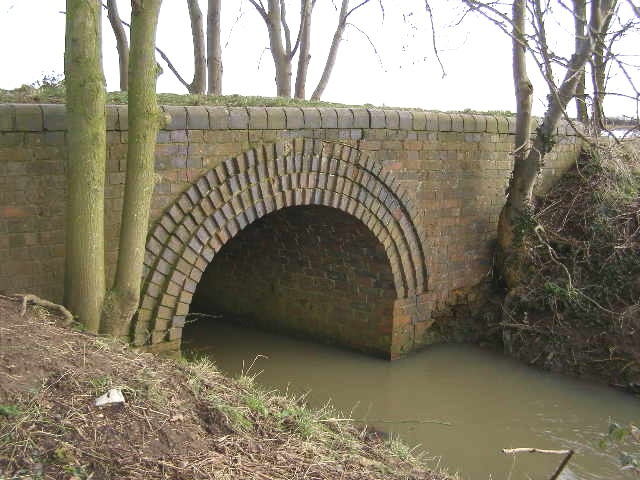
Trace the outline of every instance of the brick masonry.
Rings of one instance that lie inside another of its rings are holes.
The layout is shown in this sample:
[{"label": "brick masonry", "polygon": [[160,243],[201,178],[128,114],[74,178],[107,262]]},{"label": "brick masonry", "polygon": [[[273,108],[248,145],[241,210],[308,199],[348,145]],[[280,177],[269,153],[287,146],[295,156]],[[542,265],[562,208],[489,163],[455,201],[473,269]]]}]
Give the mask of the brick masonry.
[{"label": "brick masonry", "polygon": [[393,305],[397,295],[387,253],[368,228],[353,216],[335,209],[321,206],[303,206],[283,209],[254,222],[223,247],[205,271],[194,294],[191,311],[222,315],[225,321],[238,321],[257,325],[264,329],[272,329],[343,345],[380,356],[388,355],[391,343]]},{"label": "brick masonry", "polygon": [[[163,107],[172,120],[158,135],[156,158],[157,181],[152,205],[142,301],[134,338],[137,344],[179,343],[185,316],[202,275],[221,248],[246,227],[266,215],[286,207],[312,205],[334,208],[360,221],[385,252],[393,281],[394,299],[391,316],[390,355],[395,356],[421,345],[433,311],[453,299],[457,290],[476,284],[489,272],[498,216],[512,163],[514,119],[477,115],[350,108],[236,107]],[[61,105],[0,105],[0,292],[30,291],[58,302],[62,298],[65,196],[65,107]],[[108,277],[113,277],[125,177],[127,140],[127,107],[110,105],[107,110],[107,155],[106,217]],[[565,125],[559,127],[555,150],[547,157],[539,189],[543,190],[575,161],[580,145],[579,138]]]}]

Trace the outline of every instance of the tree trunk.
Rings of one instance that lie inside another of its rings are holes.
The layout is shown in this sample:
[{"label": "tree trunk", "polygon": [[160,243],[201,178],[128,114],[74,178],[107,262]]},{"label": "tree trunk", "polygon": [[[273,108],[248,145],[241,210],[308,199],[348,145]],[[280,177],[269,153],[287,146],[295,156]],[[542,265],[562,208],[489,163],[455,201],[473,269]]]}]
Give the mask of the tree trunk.
[{"label": "tree trunk", "polygon": [[221,0],[209,0],[207,16],[207,54],[208,76],[208,93],[212,95],[222,95],[222,77],[223,71],[220,29]]},{"label": "tree trunk", "polygon": [[310,60],[311,17],[313,5],[312,0],[301,0],[301,23],[300,48],[297,71],[295,89],[295,98],[304,99],[306,95],[306,86],[308,67]]},{"label": "tree trunk", "polygon": [[108,18],[112,27],[116,40],[116,44],[119,58],[120,86],[120,90],[124,91],[128,90],[128,72],[129,54],[128,39],[118,12],[117,0],[107,0],[107,6]]},{"label": "tree trunk", "polygon": [[277,90],[277,96],[291,98],[291,81],[292,71],[291,60],[282,42],[282,29],[283,19],[281,13],[281,8],[285,0],[268,0],[269,9],[268,14],[268,26],[270,41],[270,47],[274,62],[276,76],[275,79]]},{"label": "tree trunk", "polygon": [[[277,96],[291,98],[291,81],[292,71],[291,62],[292,58],[290,34],[286,21],[283,15],[285,11],[285,0],[268,0],[268,10],[265,10],[261,1],[249,0],[264,20],[268,32],[270,43],[270,50],[273,58],[275,70],[275,79],[277,90]],[[284,32],[286,47],[283,43],[283,29]]]},{"label": "tree trunk", "polygon": [[202,14],[201,10],[199,6],[198,0],[187,0],[193,41],[194,67],[194,74],[193,79],[188,89],[190,94],[204,94],[206,86],[206,64],[205,45]]},{"label": "tree trunk", "polygon": [[[586,0],[573,0],[574,10],[574,21],[576,45],[575,44],[576,51],[579,47],[579,43],[581,39],[585,38],[586,32],[586,26],[587,22],[586,17],[587,13]],[[586,95],[586,74],[584,66],[580,73],[580,78],[576,88],[576,109],[578,121],[586,125],[589,121],[585,93]]]},{"label": "tree trunk", "polygon": [[[553,136],[558,123],[569,102],[575,95],[576,87],[580,77],[579,73],[592,53],[591,38],[576,39],[576,50],[569,61],[564,79],[557,90],[549,95],[549,102],[542,123],[537,129],[531,148],[520,151],[521,146],[528,144],[528,140],[524,140],[527,133],[524,129],[526,125],[525,112],[530,109],[530,103],[524,103],[527,89],[523,81],[526,76],[524,52],[521,48],[523,44],[514,33],[514,74],[518,104],[518,113],[514,169],[507,193],[507,199],[499,217],[497,266],[508,288],[513,288],[522,282],[525,265],[517,258],[524,250],[524,236],[518,226],[524,226],[527,213],[532,207],[533,189],[543,164],[544,157],[553,148]],[[514,24],[514,32],[524,32],[522,20],[526,14],[526,0],[514,0],[513,6]],[[593,18],[589,30],[595,33]],[[599,0],[592,0],[597,4],[599,9]]]},{"label": "tree trunk", "polygon": [[607,61],[605,55],[606,46],[605,39],[612,17],[612,13],[617,0],[603,0],[599,2],[592,3],[592,17],[595,19],[593,29],[595,39],[591,63],[593,94],[593,110],[592,114],[594,133],[596,136],[606,127],[606,120],[603,105],[605,94],[605,85]]},{"label": "tree trunk", "polygon": [[341,10],[339,16],[338,25],[334,34],[323,72],[318,84],[311,97],[311,100],[320,100],[321,97],[327,85],[337,58],[338,51],[346,25],[348,10],[349,0],[342,0]]},{"label": "tree trunk", "polygon": [[68,193],[66,217],[65,264],[65,282],[64,305],[76,314],[89,332],[98,332],[101,311],[105,290],[104,252],[104,194],[106,147],[105,84],[101,59],[101,2],[97,0],[66,0],[65,75],[67,102],[67,177]]},{"label": "tree trunk", "polygon": [[157,104],[155,91],[158,69],[154,54],[157,23],[161,0],[132,0],[132,11],[129,103],[128,120],[129,126],[126,180],[118,258],[115,283],[106,300],[103,312],[103,332],[120,337],[128,336],[132,318],[138,307],[146,238],[148,229],[149,211],[154,185],[154,159],[156,139],[161,117]]}]

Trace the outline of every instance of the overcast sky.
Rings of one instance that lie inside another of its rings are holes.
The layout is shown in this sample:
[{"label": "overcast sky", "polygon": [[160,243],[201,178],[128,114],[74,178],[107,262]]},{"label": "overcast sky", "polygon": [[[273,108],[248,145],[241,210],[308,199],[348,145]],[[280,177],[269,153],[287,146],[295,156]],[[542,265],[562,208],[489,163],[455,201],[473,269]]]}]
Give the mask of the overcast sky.
[{"label": "overcast sky", "polygon": [[[384,18],[376,0],[365,6],[350,17],[351,22],[368,35],[378,54],[374,50],[366,36],[353,26],[348,28],[338,56],[338,61],[322,100],[353,104],[369,103],[397,107],[417,107],[439,110],[515,110],[511,64],[511,40],[486,20],[471,17],[456,26],[461,14],[460,1],[431,0],[436,22],[437,43],[446,74],[445,78],[434,54],[430,30],[423,0],[398,0],[386,3]],[[0,88],[13,88],[36,81],[46,74],[63,72],[64,31],[64,0],[0,0],[0,41],[3,67],[0,71]],[[265,27],[255,9],[245,0],[223,0],[222,26],[224,75],[223,94],[275,96],[274,70]],[[164,0],[160,16],[157,44],[190,82],[192,74],[192,45],[187,8],[185,0]],[[310,96],[320,76],[334,29],[337,16],[331,0],[317,0],[313,18],[311,60],[307,90]],[[105,15],[103,28],[105,73],[108,90],[118,90],[117,54],[113,35]],[[187,93],[166,67],[158,82],[158,92]],[[635,114],[636,103],[610,102],[607,114]],[[545,85],[537,78],[534,111],[540,115],[546,94]],[[128,19],[128,0],[121,0],[119,4],[122,17]],[[292,30],[295,31],[295,10],[290,8]],[[206,16],[206,1],[200,1]]]}]

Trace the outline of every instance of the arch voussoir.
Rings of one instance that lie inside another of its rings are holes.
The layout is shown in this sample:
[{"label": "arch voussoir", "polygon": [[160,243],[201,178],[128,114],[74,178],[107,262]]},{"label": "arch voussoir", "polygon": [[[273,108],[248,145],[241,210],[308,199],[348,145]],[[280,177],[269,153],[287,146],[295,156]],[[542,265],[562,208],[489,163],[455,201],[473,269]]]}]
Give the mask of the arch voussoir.
[{"label": "arch voussoir", "polygon": [[150,233],[145,259],[145,278],[138,325],[136,325],[137,339],[150,336],[153,343],[170,334],[169,330],[182,328],[196,286],[207,266],[226,243],[248,225],[270,213],[290,206],[321,205],[338,209],[356,217],[378,238],[389,259],[398,298],[419,293],[426,287],[426,271],[420,240],[403,201],[406,192],[387,174],[381,176],[382,166],[368,155],[351,146],[312,140],[296,140],[250,150],[239,156],[228,159],[205,173],[173,203]]}]

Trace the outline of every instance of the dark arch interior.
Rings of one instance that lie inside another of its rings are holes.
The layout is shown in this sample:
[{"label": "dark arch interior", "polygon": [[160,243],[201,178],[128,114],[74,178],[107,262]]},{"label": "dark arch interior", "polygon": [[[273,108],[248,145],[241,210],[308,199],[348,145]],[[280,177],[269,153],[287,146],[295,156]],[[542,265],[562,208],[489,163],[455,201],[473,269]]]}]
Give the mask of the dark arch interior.
[{"label": "dark arch interior", "polygon": [[[250,324],[263,329],[307,337],[382,356],[388,354],[391,338],[393,303],[396,298],[392,272],[384,248],[364,224],[354,217],[339,210],[322,206],[288,207],[268,215],[250,225],[225,245],[208,266],[198,285],[191,306],[191,312],[221,315],[222,320]],[[198,331],[187,323],[182,337],[188,342],[191,330]]]}]

